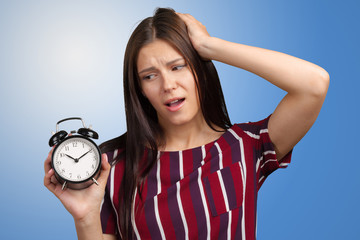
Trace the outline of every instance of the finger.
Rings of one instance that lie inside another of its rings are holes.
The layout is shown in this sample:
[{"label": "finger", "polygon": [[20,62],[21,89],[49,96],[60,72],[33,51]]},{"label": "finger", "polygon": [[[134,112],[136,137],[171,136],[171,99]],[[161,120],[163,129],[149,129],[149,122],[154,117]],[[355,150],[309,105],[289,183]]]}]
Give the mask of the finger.
[{"label": "finger", "polygon": [[44,181],[44,185],[47,189],[53,193],[54,193],[56,186],[52,181],[52,178],[56,176],[54,176],[54,171],[55,170],[51,169],[45,174]]},{"label": "finger", "polygon": [[45,174],[48,173],[51,168],[51,159],[54,148],[53,146],[49,153],[44,163],[44,168]]},{"label": "finger", "polygon": [[186,23],[184,24],[188,25],[192,22],[198,22],[192,15],[188,14],[180,13],[175,13]]},{"label": "finger", "polygon": [[100,175],[98,179],[98,181],[101,185],[105,185],[107,184],[107,180],[110,172],[111,167],[109,163],[108,162],[107,154],[102,154],[102,158],[101,171]]}]

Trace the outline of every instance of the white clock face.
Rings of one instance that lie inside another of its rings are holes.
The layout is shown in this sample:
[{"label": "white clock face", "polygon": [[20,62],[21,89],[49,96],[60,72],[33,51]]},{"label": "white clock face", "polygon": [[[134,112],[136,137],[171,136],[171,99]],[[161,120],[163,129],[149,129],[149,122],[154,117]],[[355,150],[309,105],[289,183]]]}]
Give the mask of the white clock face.
[{"label": "white clock face", "polygon": [[70,181],[77,182],[81,182],[86,180],[92,177],[96,172],[100,163],[100,155],[98,151],[96,146],[91,142],[83,138],[79,137],[70,137],[63,142],[58,145],[53,155],[53,162],[54,170],[64,179]]}]

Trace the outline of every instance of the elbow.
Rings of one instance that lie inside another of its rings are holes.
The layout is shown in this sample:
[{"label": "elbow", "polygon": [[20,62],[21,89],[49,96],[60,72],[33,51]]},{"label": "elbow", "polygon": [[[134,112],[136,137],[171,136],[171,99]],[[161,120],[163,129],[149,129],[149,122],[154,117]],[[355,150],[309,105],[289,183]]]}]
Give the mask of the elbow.
[{"label": "elbow", "polygon": [[317,69],[313,76],[312,81],[310,92],[311,92],[313,96],[324,99],[327,93],[329,85],[330,79],[330,77],[327,71],[320,67]]}]

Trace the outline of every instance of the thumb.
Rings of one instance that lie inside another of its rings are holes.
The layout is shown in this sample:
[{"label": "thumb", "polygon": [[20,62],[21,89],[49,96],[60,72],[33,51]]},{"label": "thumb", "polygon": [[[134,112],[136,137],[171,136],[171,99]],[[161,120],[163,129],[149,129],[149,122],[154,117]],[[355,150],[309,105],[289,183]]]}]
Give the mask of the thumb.
[{"label": "thumb", "polygon": [[111,167],[109,163],[108,162],[108,158],[106,153],[102,154],[102,162],[100,175],[98,179],[99,184],[105,186],[107,184],[107,180],[110,172]]}]

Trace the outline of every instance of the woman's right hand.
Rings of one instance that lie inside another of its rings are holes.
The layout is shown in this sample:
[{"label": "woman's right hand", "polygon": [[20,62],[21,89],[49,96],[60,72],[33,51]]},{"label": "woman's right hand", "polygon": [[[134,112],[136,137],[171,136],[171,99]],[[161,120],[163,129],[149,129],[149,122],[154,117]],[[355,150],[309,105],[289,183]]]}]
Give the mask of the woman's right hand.
[{"label": "woman's right hand", "polygon": [[201,57],[205,60],[213,60],[211,54],[210,56],[209,46],[208,42],[211,41],[212,38],[209,34],[205,26],[199,21],[189,14],[179,13],[175,13],[183,20],[187,28],[189,37],[191,42],[193,46]]},{"label": "woman's right hand", "polygon": [[89,187],[85,189],[79,190],[68,189],[62,190],[62,184],[59,183],[55,177],[54,171],[51,167],[51,159],[52,153],[54,148],[52,148],[47,157],[44,164],[45,175],[44,179],[44,183],[45,187],[55,195],[62,203],[67,210],[73,217],[75,221],[79,220],[83,220],[89,217],[99,216],[101,202],[104,196],[105,187],[106,185],[110,170],[110,166],[108,162],[106,154],[102,154],[102,163],[100,175],[97,181],[100,185],[93,184]]}]

